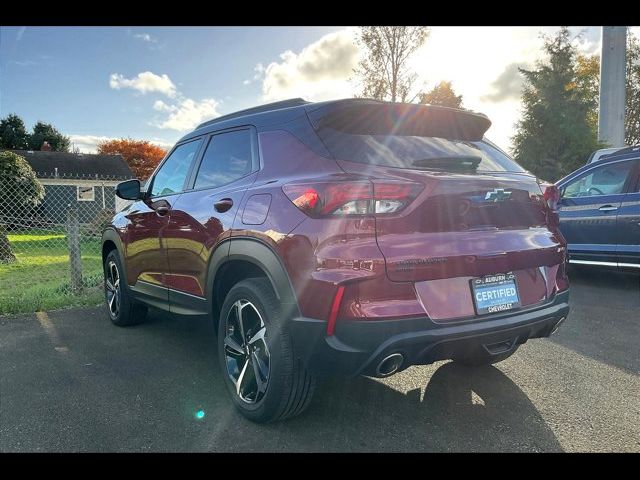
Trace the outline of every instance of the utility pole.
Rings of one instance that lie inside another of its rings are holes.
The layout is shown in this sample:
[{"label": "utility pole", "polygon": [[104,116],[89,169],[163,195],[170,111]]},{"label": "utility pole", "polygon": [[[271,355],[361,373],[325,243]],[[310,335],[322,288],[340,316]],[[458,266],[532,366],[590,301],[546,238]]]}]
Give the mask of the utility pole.
[{"label": "utility pole", "polygon": [[600,67],[599,114],[598,123],[598,139],[612,147],[623,147],[625,134],[625,79],[626,57],[626,42],[627,26],[602,26],[602,45]]}]

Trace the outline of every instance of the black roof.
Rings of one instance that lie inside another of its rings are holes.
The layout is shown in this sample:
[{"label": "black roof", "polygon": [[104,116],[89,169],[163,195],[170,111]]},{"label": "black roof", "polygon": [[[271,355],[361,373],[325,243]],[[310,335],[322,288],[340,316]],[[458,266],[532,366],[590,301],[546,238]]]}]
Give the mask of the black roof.
[{"label": "black roof", "polygon": [[249,115],[266,112],[304,105],[311,103],[301,98],[294,98],[292,99],[284,100],[242,110],[218,117],[198,125],[197,129],[224,121]]},{"label": "black roof", "polygon": [[178,143],[200,135],[209,133],[215,130],[234,127],[248,124],[252,124],[258,127],[284,124],[294,120],[303,115],[307,115],[313,112],[327,112],[338,111],[342,108],[355,106],[396,105],[411,108],[421,108],[459,119],[465,119],[466,123],[476,123],[484,132],[492,124],[484,114],[468,110],[436,106],[383,101],[367,98],[349,98],[320,102],[308,102],[301,98],[293,98],[239,111],[210,120],[201,124],[193,131],[181,138]]},{"label": "black roof", "polygon": [[99,177],[108,180],[119,180],[133,178],[133,174],[123,157],[119,155],[91,154],[45,151],[10,150],[25,158],[35,172],[38,178],[56,178],[57,171],[57,178]]}]

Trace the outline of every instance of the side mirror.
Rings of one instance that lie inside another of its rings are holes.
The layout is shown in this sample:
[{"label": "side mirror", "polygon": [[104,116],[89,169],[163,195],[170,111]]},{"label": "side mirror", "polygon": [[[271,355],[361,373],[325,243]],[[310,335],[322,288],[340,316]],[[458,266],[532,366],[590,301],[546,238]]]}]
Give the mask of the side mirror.
[{"label": "side mirror", "polygon": [[142,198],[140,181],[136,179],[120,182],[116,187],[115,193],[119,198],[127,200],[138,200]]}]

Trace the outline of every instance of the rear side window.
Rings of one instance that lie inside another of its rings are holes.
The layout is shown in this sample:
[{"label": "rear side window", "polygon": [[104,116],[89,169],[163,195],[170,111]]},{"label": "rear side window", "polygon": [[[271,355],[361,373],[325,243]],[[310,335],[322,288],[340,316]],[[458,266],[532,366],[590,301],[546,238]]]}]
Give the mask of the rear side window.
[{"label": "rear side window", "polygon": [[398,168],[458,172],[464,173],[487,172],[526,172],[523,168],[508,156],[485,141],[468,141],[431,137],[390,134],[353,134],[327,127],[318,129],[318,134],[334,157],[341,160]]},{"label": "rear side window", "polygon": [[208,144],[196,177],[194,188],[202,188],[207,187],[214,188],[228,184],[249,174],[252,170],[252,159],[251,136],[250,130],[238,130],[212,136]]},{"label": "rear side window", "polygon": [[624,186],[635,162],[631,161],[626,161],[602,165],[584,174],[566,185],[563,195],[564,198],[571,198],[621,194],[623,192]]},{"label": "rear side window", "polygon": [[177,146],[160,168],[153,179],[151,195],[153,197],[174,194],[182,191],[192,162],[201,144],[201,139]]}]

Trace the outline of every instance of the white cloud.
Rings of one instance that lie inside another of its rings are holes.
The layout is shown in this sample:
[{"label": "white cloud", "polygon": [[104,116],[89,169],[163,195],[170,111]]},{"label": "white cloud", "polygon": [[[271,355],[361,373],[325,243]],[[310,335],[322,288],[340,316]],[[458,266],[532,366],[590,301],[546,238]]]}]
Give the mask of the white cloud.
[{"label": "white cloud", "polygon": [[188,98],[184,98],[173,104],[168,104],[158,99],[152,107],[157,111],[169,113],[168,117],[161,121],[152,123],[155,126],[162,129],[170,129],[180,131],[184,131],[193,129],[199,124],[206,120],[219,116],[217,109],[219,102],[211,98],[206,98],[198,101]]},{"label": "white cloud", "polygon": [[157,39],[149,34],[147,33],[143,33],[141,34],[133,34],[134,38],[136,38],[148,43],[157,43]]},{"label": "white cloud", "polygon": [[153,105],[154,110],[161,111],[172,111],[171,107],[161,100],[156,100]]},{"label": "white cloud", "polygon": [[261,80],[264,75],[265,68],[262,63],[258,63],[254,68],[254,74],[252,78],[250,79],[246,79],[243,81],[243,85],[248,85],[257,80]]},{"label": "white cloud", "polygon": [[115,73],[111,74],[109,82],[110,88],[118,90],[128,88],[136,90],[144,94],[151,92],[158,92],[166,95],[172,98],[176,96],[176,86],[166,74],[157,75],[149,71],[145,71],[130,79],[126,78],[121,74]]},{"label": "white cloud", "polygon": [[128,79],[119,74],[112,74],[110,78],[110,87],[116,89],[131,88],[143,93],[152,92],[163,93],[174,100],[169,103],[157,99],[153,104],[153,110],[169,114],[163,119],[156,119],[148,124],[163,129],[169,129],[179,131],[184,131],[192,129],[204,120],[219,116],[217,109],[219,102],[212,98],[205,98],[198,101],[186,97],[176,89],[175,85],[166,74],[159,76],[149,71],[140,73],[135,77]]},{"label": "white cloud", "polygon": [[[504,148],[509,148],[516,121],[520,118],[520,91],[522,83],[517,74],[517,67],[530,68],[543,56],[541,34],[553,35],[559,27],[432,27],[430,36],[412,58],[410,66],[418,75],[417,89],[428,90],[443,80],[451,81],[456,92],[463,95],[463,106],[487,114],[493,123],[487,136]],[[262,79],[263,100],[270,101],[300,96],[308,100],[315,101],[351,97],[356,93],[357,84],[348,80],[357,64],[360,53],[354,41],[355,29],[346,28],[324,36],[296,53],[289,50],[282,53],[279,61],[263,66]],[[598,53],[600,48],[600,27],[571,27],[573,36],[584,30],[582,37],[574,42],[583,53]],[[640,28],[634,26],[631,30],[640,32]]]},{"label": "white cloud", "polygon": [[312,101],[323,100],[339,97],[351,96],[353,87],[348,80],[358,60],[358,49],[354,41],[354,32],[350,29],[345,29],[324,36],[317,41],[307,46],[298,53],[288,50],[280,55],[281,61],[271,63],[265,67],[261,64],[256,65],[255,70],[257,76],[262,79],[263,100],[277,100],[300,96]]},{"label": "white cloud", "polygon": [[[72,144],[72,146],[78,148],[81,153],[97,153],[97,144],[100,142],[118,139],[121,137],[112,137],[96,135],[81,135],[71,134],[70,137]],[[172,148],[173,143],[158,139],[149,140],[150,142],[162,148],[167,149]]]}]

